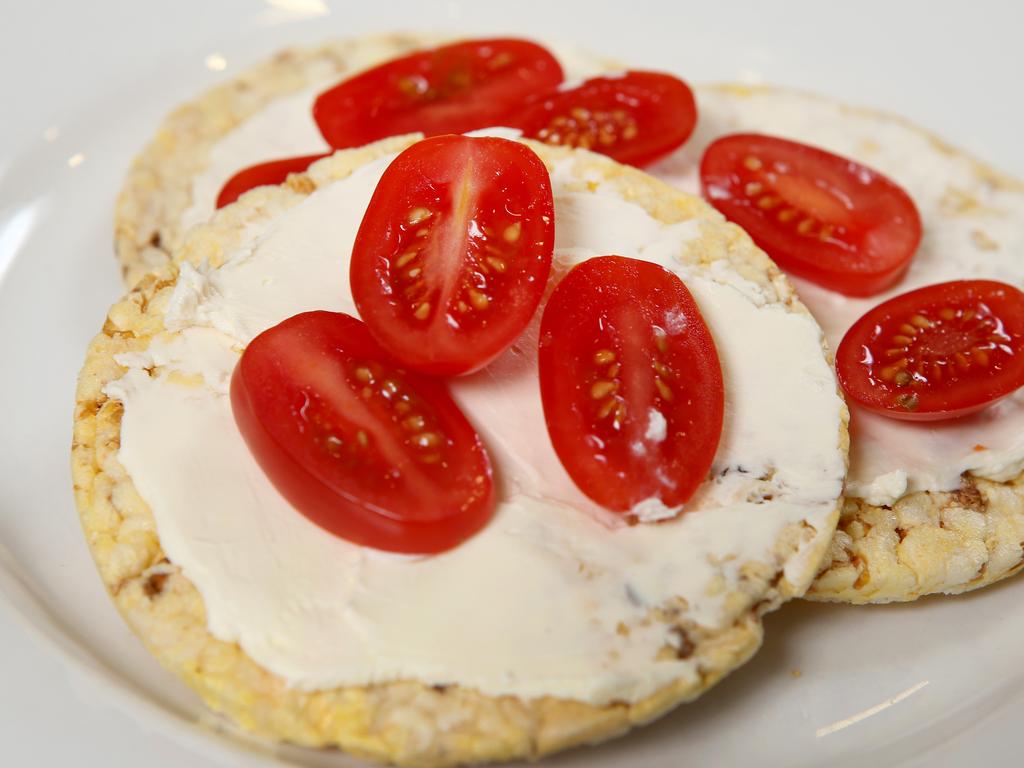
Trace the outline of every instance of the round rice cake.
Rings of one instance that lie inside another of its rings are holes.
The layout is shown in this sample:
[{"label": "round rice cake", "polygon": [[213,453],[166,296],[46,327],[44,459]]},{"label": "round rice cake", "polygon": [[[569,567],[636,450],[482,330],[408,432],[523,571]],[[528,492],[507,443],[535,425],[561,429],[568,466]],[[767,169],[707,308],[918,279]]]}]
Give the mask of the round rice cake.
[{"label": "round rice cake", "polygon": [[[316,94],[332,84],[365,69],[418,50],[452,41],[451,36],[423,33],[366,36],[332,41],[319,46],[287,48],[173,110],[161,123],[155,136],[133,161],[115,204],[115,250],[127,288],[133,286],[142,275],[166,263],[189,227],[209,219],[219,188],[242,167],[267,160],[317,152],[325,145],[308,111]],[[569,76],[613,68],[609,60],[600,60],[577,51],[555,50]],[[274,125],[275,129],[248,135],[246,125],[259,114],[261,123]],[[225,154],[219,144],[228,134],[234,134],[232,150]],[[231,157],[239,150],[249,157],[237,168]]]},{"label": "round rice cake", "polygon": [[[450,583],[485,585],[485,600],[472,604],[487,620],[438,621],[453,606],[429,592],[418,577],[397,592],[361,626],[382,656],[394,641],[406,653],[434,647],[433,635],[391,637],[385,629],[426,603],[432,633],[458,646],[464,636],[486,638],[486,660],[464,653],[453,669],[405,675],[381,662],[374,680],[351,681],[366,671],[340,672],[331,686],[317,682],[346,646],[328,617],[321,637],[305,624],[316,605],[323,574],[295,582],[307,566],[341,568],[353,545],[328,535],[264,492],[241,500],[218,495],[238,465],[254,464],[232,423],[225,383],[244,343],[269,324],[307,308],[343,309],[346,244],[333,237],[319,246],[309,237],[296,250],[287,248],[292,225],[303,231],[327,209],[358,224],[362,212],[336,204],[362,183],[362,206],[389,159],[416,138],[404,137],[334,154],[279,187],[256,188],[188,235],[176,260],[147,275],[112,310],[89,350],[77,389],[73,454],[76,499],[86,537],[104,582],[125,619],[159,660],[195,689],[210,706],[259,736],[311,746],[337,745],[353,753],[405,765],[443,765],[538,756],[618,735],[696,697],[754,654],[762,638],[761,616],[808,588],[835,532],[847,446],[846,418],[819,331],[782,274],[739,228],[727,223],[703,202],[599,156],[529,143],[551,171],[560,226],[555,263],[566,270],[583,246],[571,239],[576,204],[623,206],[651,229],[645,258],[663,258],[683,272],[717,340],[726,384],[726,425],[712,474],[684,515],[666,522],[609,529],[569,505],[545,503],[530,524],[540,526],[524,583],[497,581],[489,571],[509,545],[504,521],[522,523],[519,497],[506,487],[493,521],[467,543],[429,561],[441,570],[465,556],[473,566]],[[453,393],[472,419],[497,395],[485,387],[523,365],[523,349],[514,347],[482,372],[484,397],[472,400],[473,377],[452,383]],[[380,578],[413,567],[397,556],[361,551],[360,566]],[[784,349],[795,362],[766,371],[758,354],[738,354],[743,344]],[[554,637],[550,660],[536,663],[531,655],[533,614]],[[476,419],[500,471],[511,475],[514,456]],[[281,304],[291,279],[309,282],[309,307]],[[521,432],[542,420],[539,403],[512,414]],[[799,404],[771,407],[775,384],[800,393]],[[190,429],[194,402],[207,403],[218,417]],[[175,349],[201,341],[198,361],[228,360],[208,370]],[[562,472],[546,439],[531,440],[547,459],[546,476]],[[489,673],[504,648],[522,675]],[[295,630],[312,649],[307,659],[278,636]],[[546,605],[554,587],[577,590],[585,598]],[[211,553],[216,540],[232,541],[228,565]],[[302,596],[300,611],[280,602],[282,593]],[[183,535],[198,508],[200,537]],[[271,605],[255,618],[243,615],[246,605]],[[607,246],[629,256],[630,243],[620,240]],[[246,303],[237,293],[243,285],[255,291]],[[256,467],[246,482],[267,483]],[[529,674],[535,662],[551,679]]]},{"label": "round rice cake", "polygon": [[[823,570],[807,594],[809,599],[858,603],[904,601],[935,593],[955,594],[982,587],[1019,572],[1024,562],[1024,389],[978,415],[947,424],[911,425],[865,412],[852,403],[850,470],[840,525]],[[755,131],[795,139],[857,160],[895,179],[912,196],[921,214],[924,238],[906,276],[893,289],[865,299],[846,298],[801,279],[793,280],[799,295],[822,325],[833,350],[847,329],[865,311],[890,297],[921,286],[957,279],[996,279],[1024,289],[1024,184],[988,167],[898,116],[861,108],[848,107],[821,96],[770,86],[714,85],[697,89],[701,116],[695,133],[681,150],[648,171],[684,190],[698,192],[697,168],[706,145],[723,134]]]}]

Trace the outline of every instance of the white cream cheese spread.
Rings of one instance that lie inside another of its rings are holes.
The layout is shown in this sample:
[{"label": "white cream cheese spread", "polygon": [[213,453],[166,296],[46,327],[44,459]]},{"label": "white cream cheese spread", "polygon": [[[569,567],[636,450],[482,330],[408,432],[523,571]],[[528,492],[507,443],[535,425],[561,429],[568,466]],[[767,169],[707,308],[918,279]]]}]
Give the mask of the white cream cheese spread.
[{"label": "white cream cheese spread", "polygon": [[[849,327],[870,308],[893,296],[926,285],[959,279],[988,278],[1024,287],[1024,192],[1000,189],[988,183],[969,159],[948,153],[921,132],[900,121],[845,107],[816,97],[793,92],[767,90],[740,94],[704,87],[697,92],[700,116],[696,132],[682,149],[648,171],[691,193],[699,193],[698,164],[706,146],[718,136],[738,132],[762,132],[805,142],[860,161],[884,173],[904,187],[916,203],[922,218],[924,238],[905,278],[888,291],[866,298],[846,297],[803,280],[793,280],[801,298],[819,321],[833,351]],[[889,505],[913,490],[956,490],[964,471],[999,482],[1011,479],[1024,470],[1024,389],[976,415],[943,423],[907,423],[872,414],[851,404],[851,454],[846,493],[877,505]]]},{"label": "white cream cheese spread", "polygon": [[[318,190],[298,205],[274,216],[217,270],[184,266],[164,321],[169,331],[155,338],[147,351],[118,358],[129,370],[105,390],[124,404],[119,458],[154,514],[162,547],[203,596],[210,631],[220,639],[238,642],[249,656],[296,687],[314,689],[405,679],[473,687],[487,694],[567,697],[596,704],[638,700],[675,680],[694,680],[699,673],[695,659],[659,652],[680,642],[651,613],[682,597],[686,619],[710,629],[728,625],[727,598],[740,584],[743,564],[770,561],[782,530],[807,523],[828,537],[845,470],[839,440],[844,407],[821,349],[822,333],[809,316],[792,312],[723,262],[710,269],[683,264],[689,248],[701,248],[701,222],[663,224],[604,184],[582,192],[571,160],[552,171],[556,216],[556,270],[606,252],[653,261],[681,275],[697,301],[717,343],[726,385],[725,427],[711,476],[679,517],[656,524],[610,527],[601,521],[561,467],[546,434],[535,365],[536,325],[484,371],[452,382],[451,391],[492,452],[500,498],[493,520],[468,542],[431,558],[400,556],[352,545],[317,528],[280,497],[255,463],[234,424],[226,386],[241,350],[257,333],[298,312],[315,309],[355,312],[347,282],[349,253],[364,210],[390,156]],[[783,569],[788,580],[803,584],[813,575],[807,539]],[[665,426],[652,416],[647,432],[656,441]],[[664,511],[647,502],[640,513],[655,519]]]}]

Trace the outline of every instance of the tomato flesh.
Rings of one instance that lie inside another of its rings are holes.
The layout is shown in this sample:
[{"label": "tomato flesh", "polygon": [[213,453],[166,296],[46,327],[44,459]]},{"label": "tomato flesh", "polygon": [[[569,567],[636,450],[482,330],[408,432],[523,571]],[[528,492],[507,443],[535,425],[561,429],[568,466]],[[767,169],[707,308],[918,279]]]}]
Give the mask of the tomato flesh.
[{"label": "tomato flesh", "polygon": [[399,155],[385,171],[375,191],[354,242],[350,270],[351,289],[359,313],[379,342],[395,357],[410,368],[435,375],[456,375],[479,369],[506,348],[525,328],[541,299],[550,272],[554,238],[553,196],[547,170],[535,153],[519,142],[487,137],[443,136],[417,142]]},{"label": "tomato flesh", "polygon": [[965,280],[932,285],[897,296],[870,310],[849,329],[836,351],[837,370],[842,387],[853,401],[872,411],[895,418],[920,421],[952,418],[978,411],[1024,385],[1024,293],[1010,285],[987,280]]},{"label": "tomato flesh", "polygon": [[492,515],[495,501],[490,461],[479,437],[440,382],[404,371],[378,345],[361,322],[345,314],[318,311],[299,314],[262,333],[249,344],[234,371],[231,384],[231,402],[236,422],[252,453],[275,487],[296,509],[325,530],[360,545],[398,552],[431,553],[451,548],[482,528]]},{"label": "tomato flesh", "polygon": [[332,153],[319,154],[274,160],[248,167],[240,171],[230,178],[222,188],[216,201],[216,208],[219,209],[233,203],[244,193],[259,186],[278,185],[284,183],[290,174],[304,172],[316,161],[328,156]]},{"label": "tomato flesh", "polygon": [[320,95],[314,105],[313,116],[325,140],[335,148],[360,146],[382,138],[419,131],[428,136],[465,132],[485,127],[505,124],[501,120],[511,109],[519,107],[526,98],[556,86],[564,80],[561,67],[549,51],[532,42],[516,39],[481,39],[452,44],[393,60],[350,78]]},{"label": "tomato flesh", "polygon": [[707,477],[720,439],[723,419],[724,393],[721,369],[714,341],[689,291],[677,276],[657,265],[614,255],[590,259],[572,269],[554,290],[542,316],[539,351],[539,373],[545,420],[555,451],[572,480],[590,499],[613,511],[627,513],[638,503],[655,497],[671,509],[684,504]]},{"label": "tomato flesh", "polygon": [[691,89],[683,81],[668,75],[650,72],[631,71],[619,76],[593,78],[574,88],[554,91],[539,97],[508,122],[524,131],[524,136],[553,144],[587,149],[607,155],[620,162],[640,166],[647,165],[682,145],[691,134],[696,124],[697,108]]},{"label": "tomato flesh", "polygon": [[754,134],[739,134],[722,137],[708,146],[702,159],[700,171],[704,197],[724,215],[747,231],[757,244],[786,271],[841,293],[857,296],[873,295],[893,285],[902,278],[921,240],[921,220],[911,197],[897,184],[869,167],[816,148],[779,138]]}]

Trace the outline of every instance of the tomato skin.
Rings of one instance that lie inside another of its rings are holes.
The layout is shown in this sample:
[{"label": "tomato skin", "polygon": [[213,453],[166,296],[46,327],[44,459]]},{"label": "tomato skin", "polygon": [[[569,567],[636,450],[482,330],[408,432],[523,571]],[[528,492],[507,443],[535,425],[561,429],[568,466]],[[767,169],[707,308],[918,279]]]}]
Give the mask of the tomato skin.
[{"label": "tomato skin", "polygon": [[631,71],[619,76],[593,78],[574,88],[554,91],[535,98],[508,122],[524,131],[524,136],[557,145],[580,147],[604,154],[620,162],[640,167],[646,166],[682,145],[692,133],[697,121],[697,108],[692,91],[685,82],[669,75],[651,72]]},{"label": "tomato skin", "polygon": [[385,137],[417,132],[430,136],[469,131],[503,124],[503,117],[530,96],[557,86],[564,78],[560,65],[550,52],[531,41],[516,39],[481,39],[461,42],[411,54],[385,63],[346,80],[320,95],[313,108],[314,118],[326,141],[337,149],[360,146]]},{"label": "tomato skin", "polygon": [[724,392],[721,368],[714,341],[689,291],[677,276],[654,263],[615,256],[591,258],[572,269],[558,285],[545,308],[540,328],[539,365],[542,402],[549,434],[558,457],[578,488],[595,502],[611,510],[627,514],[638,503],[655,497],[670,509],[684,504],[707,477],[723,430]]},{"label": "tomato skin", "polygon": [[835,291],[854,296],[869,296],[889,288],[902,278],[920,242],[922,230],[919,214],[910,196],[893,181],[866,166],[814,147],[775,137],[756,134],[736,134],[720,138],[707,147],[701,163],[700,173],[704,197],[730,220],[741,226],[782,269]]},{"label": "tomato skin", "polygon": [[963,280],[931,285],[895,297],[870,310],[849,329],[836,351],[837,375],[846,394],[860,406],[885,416],[909,421],[931,421],[954,418],[981,410],[1024,385],[1024,293],[1011,285],[987,280]]},{"label": "tomato skin", "polygon": [[390,354],[412,369],[433,375],[458,375],[480,369],[513,342],[528,324],[542,297],[550,273],[554,239],[554,207],[549,174],[537,155],[522,143],[497,138],[450,135],[426,139],[404,150],[385,171],[372,197],[354,243],[350,268],[350,287],[361,318]]},{"label": "tomato skin", "polygon": [[304,172],[315,162],[332,154],[332,152],[275,160],[248,167],[240,171],[230,178],[221,189],[216,202],[216,208],[219,209],[235,202],[242,194],[256,187],[270,185],[278,185],[284,183],[290,174]]},{"label": "tomato skin", "polygon": [[257,336],[249,345],[233,372],[230,391],[232,407],[238,428],[257,461],[277,490],[301,513],[328,532],[360,545],[405,553],[433,553],[453,547],[482,528],[493,514],[495,495],[489,458],[480,440],[441,382],[402,371],[380,348],[360,321],[344,314],[318,311],[299,314]]}]

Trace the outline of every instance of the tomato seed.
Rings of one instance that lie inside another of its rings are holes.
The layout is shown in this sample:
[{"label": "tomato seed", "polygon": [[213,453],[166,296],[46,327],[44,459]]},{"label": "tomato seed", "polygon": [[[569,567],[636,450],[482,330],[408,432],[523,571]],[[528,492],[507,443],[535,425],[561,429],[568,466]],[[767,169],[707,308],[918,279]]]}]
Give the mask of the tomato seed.
[{"label": "tomato seed", "polygon": [[598,419],[605,419],[617,406],[617,400],[613,398],[608,398],[602,405],[597,414]]},{"label": "tomato seed", "polygon": [[423,320],[427,318],[430,312],[430,304],[427,302],[421,302],[414,311],[413,314],[416,319]]},{"label": "tomato seed", "polygon": [[441,436],[434,432],[427,432],[417,436],[414,441],[418,446],[426,448],[435,447],[441,443]]},{"label": "tomato seed", "polygon": [[882,369],[881,374],[882,380],[891,381],[896,376],[898,372],[906,368],[909,362],[907,358],[903,358],[890,366]]},{"label": "tomato seed", "polygon": [[909,320],[913,325],[926,330],[932,326],[932,322],[924,316],[920,314],[916,314]]},{"label": "tomato seed", "polygon": [[511,54],[507,52],[502,52],[490,59],[487,65],[489,69],[497,70],[505,67],[513,61],[513,58]]},{"label": "tomato seed", "polygon": [[618,390],[618,382],[612,381],[601,380],[594,383],[591,388],[591,395],[593,399],[602,399]]},{"label": "tomato seed", "polygon": [[419,76],[410,76],[400,79],[397,84],[398,89],[407,95],[418,95],[427,90],[427,81],[423,78]]},{"label": "tomato seed", "polygon": [[671,401],[673,399],[673,395],[672,391],[662,379],[661,377],[655,377],[655,384],[657,389],[662,398],[667,401]]},{"label": "tomato seed", "polygon": [[402,425],[408,430],[414,432],[422,430],[425,426],[425,421],[423,417],[417,413],[413,415],[409,416],[403,420]]},{"label": "tomato seed", "polygon": [[487,295],[476,290],[470,289],[468,293],[470,301],[474,308],[480,311],[484,310],[489,306],[490,300]]},{"label": "tomato seed", "polygon": [[754,156],[748,156],[743,160],[743,164],[746,169],[752,171],[759,171],[763,166],[762,160]]},{"label": "tomato seed", "polygon": [[396,266],[398,269],[402,269],[418,256],[418,251],[408,251],[400,256],[396,262]]},{"label": "tomato seed", "polygon": [[899,406],[907,410],[912,411],[917,409],[919,402],[918,396],[915,392],[908,394],[902,394],[897,397],[897,402]]},{"label": "tomato seed", "polygon": [[433,215],[431,211],[424,207],[416,207],[410,211],[408,218],[408,223],[414,226],[428,219]]},{"label": "tomato seed", "polygon": [[594,358],[593,358],[596,365],[604,365],[615,361],[616,357],[615,353],[611,350],[603,349],[595,353]]}]

